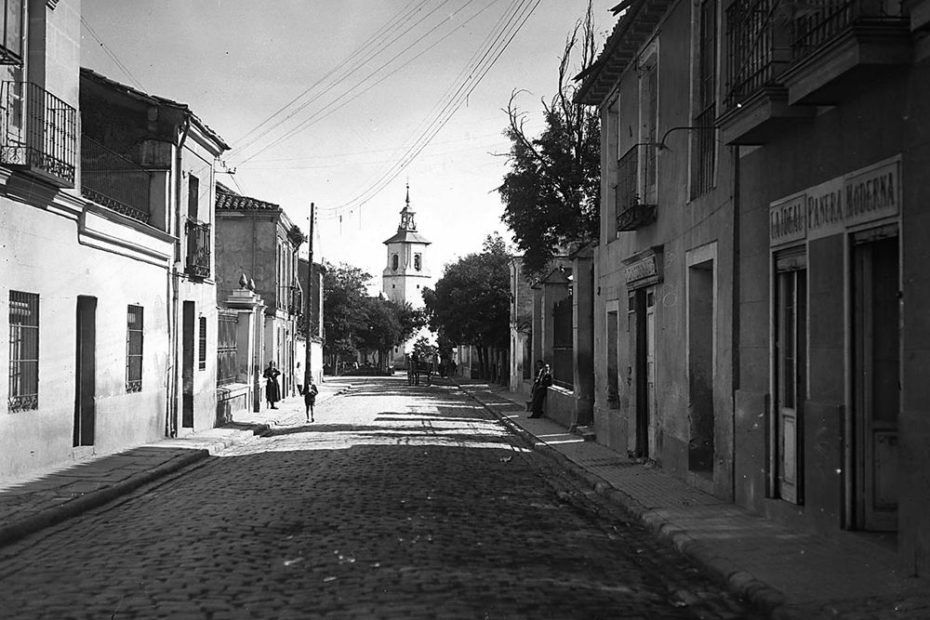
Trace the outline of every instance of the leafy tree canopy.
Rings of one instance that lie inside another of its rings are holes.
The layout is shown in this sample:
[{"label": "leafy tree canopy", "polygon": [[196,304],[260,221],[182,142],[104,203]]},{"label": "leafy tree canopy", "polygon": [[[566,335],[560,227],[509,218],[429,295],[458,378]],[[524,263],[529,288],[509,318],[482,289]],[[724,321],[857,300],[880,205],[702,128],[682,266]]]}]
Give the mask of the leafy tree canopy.
[{"label": "leafy tree canopy", "polygon": [[518,109],[515,102],[519,91],[513,93],[506,109],[509,123],[504,133],[512,143],[508,155],[509,169],[498,191],[504,203],[503,221],[510,228],[518,248],[524,255],[524,268],[528,274],[540,274],[554,255],[572,242],[596,239],[599,225],[600,179],[600,125],[597,111],[573,102],[577,87],[571,80],[576,56],[580,55],[578,71],[585,71],[594,62],[596,46],[590,1],[587,12],[567,38],[558,72],[558,91],[549,101],[542,101],[545,128],[537,138],[528,136],[525,129],[526,114]]},{"label": "leafy tree canopy", "polygon": [[501,347],[507,346],[509,339],[509,257],[506,244],[499,234],[487,236],[480,253],[471,254],[445,267],[443,276],[438,280],[434,289],[424,289],[423,295],[430,327],[440,334],[440,339],[460,344],[468,344],[480,347],[496,346]]}]

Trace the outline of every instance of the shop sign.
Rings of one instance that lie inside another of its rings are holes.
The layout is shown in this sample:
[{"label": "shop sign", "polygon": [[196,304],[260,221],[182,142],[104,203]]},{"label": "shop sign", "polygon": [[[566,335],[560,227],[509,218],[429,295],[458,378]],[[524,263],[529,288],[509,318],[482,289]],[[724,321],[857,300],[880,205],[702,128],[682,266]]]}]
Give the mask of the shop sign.
[{"label": "shop sign", "polygon": [[654,284],[659,281],[660,277],[661,263],[661,253],[654,250],[648,250],[648,251],[635,255],[625,260],[625,279],[628,287],[633,288]]},{"label": "shop sign", "polygon": [[843,232],[846,228],[863,224],[898,214],[900,209],[901,190],[900,181],[900,156],[828,181],[786,198],[770,203],[770,246],[777,246],[801,240],[822,238]]}]

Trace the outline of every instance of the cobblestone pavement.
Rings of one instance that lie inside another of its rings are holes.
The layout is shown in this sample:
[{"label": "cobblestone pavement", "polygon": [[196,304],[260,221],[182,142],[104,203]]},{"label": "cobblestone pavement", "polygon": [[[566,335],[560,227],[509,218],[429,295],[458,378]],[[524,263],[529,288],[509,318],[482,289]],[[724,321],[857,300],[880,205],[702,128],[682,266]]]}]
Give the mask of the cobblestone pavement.
[{"label": "cobblestone pavement", "polygon": [[574,485],[572,479],[549,459],[531,451],[486,412],[451,386],[409,387],[399,379],[372,379],[318,407],[316,423],[279,427],[268,437],[226,450],[194,467],[93,511],[0,549],[0,616],[7,618],[574,618],[756,618],[760,616],[734,601],[671,548],[660,544],[616,509]]}]

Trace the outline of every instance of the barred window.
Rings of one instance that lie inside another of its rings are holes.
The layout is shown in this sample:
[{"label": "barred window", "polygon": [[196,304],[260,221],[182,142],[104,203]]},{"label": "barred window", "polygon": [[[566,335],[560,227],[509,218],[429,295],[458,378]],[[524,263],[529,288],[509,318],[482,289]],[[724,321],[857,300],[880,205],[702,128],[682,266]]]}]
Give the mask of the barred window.
[{"label": "barred window", "polygon": [[207,321],[205,317],[199,317],[199,370],[206,370],[207,342],[207,336],[206,332],[207,328]]},{"label": "barred window", "polygon": [[143,310],[142,306],[129,305],[127,309],[127,331],[126,392],[140,392],[142,388],[143,344]]},{"label": "barred window", "polygon": [[38,367],[39,345],[39,294],[10,291],[9,322],[10,327],[9,410],[13,412],[38,409]]},{"label": "barred window", "polygon": [[701,6],[700,17],[700,30],[698,62],[697,113],[693,125],[698,128],[694,135],[691,194],[691,198],[697,198],[713,188],[716,165],[716,155],[715,132],[717,72],[716,67],[717,34],[716,17],[716,0],[704,0]]}]

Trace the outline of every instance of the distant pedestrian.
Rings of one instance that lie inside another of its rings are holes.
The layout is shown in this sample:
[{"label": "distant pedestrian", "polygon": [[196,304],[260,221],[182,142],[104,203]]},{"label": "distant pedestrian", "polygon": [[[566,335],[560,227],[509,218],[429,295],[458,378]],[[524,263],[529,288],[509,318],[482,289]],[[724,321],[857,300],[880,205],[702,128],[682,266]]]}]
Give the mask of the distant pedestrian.
[{"label": "distant pedestrian", "polygon": [[538,418],[543,416],[543,407],[547,392],[547,388],[552,385],[552,378],[550,366],[540,359],[537,363],[538,372],[532,389],[531,414],[527,417],[532,418]]},{"label": "distant pedestrian", "polygon": [[266,399],[271,409],[278,409],[274,404],[280,400],[280,389],[278,383],[277,378],[281,373],[275,366],[274,361],[270,361],[267,368],[264,371],[263,376],[266,380]]},{"label": "distant pedestrian", "polygon": [[306,409],[307,422],[314,422],[314,411],[315,399],[318,393],[318,388],[311,380],[308,386],[302,392]]}]

